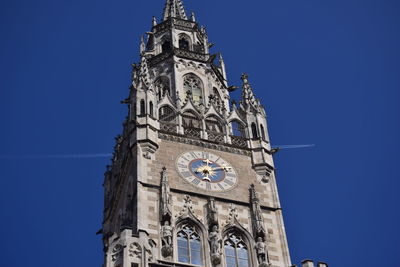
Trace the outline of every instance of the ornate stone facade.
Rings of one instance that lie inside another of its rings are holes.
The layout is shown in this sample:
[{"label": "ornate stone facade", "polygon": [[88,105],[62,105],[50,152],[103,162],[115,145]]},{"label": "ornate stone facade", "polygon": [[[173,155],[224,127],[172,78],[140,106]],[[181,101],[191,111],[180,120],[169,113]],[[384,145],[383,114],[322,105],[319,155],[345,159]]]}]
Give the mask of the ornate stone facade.
[{"label": "ornate stone facade", "polygon": [[161,22],[153,18],[153,25],[147,39],[142,38],[140,46],[141,58],[140,63],[132,65],[132,84],[129,97],[122,102],[128,105],[129,113],[124,123],[123,133],[117,137],[112,165],[107,167],[104,184],[105,194],[104,218],[102,231],[105,255],[104,267],[161,266],[276,267],[287,267],[291,265],[277,189],[271,148],[267,129],[266,112],[256,97],[246,74],[242,75],[242,98],[238,105],[231,102],[229,93],[238,87],[228,85],[224,62],[221,55],[211,55],[206,29],[197,24],[194,14],[188,19],[181,0],[167,0]]}]

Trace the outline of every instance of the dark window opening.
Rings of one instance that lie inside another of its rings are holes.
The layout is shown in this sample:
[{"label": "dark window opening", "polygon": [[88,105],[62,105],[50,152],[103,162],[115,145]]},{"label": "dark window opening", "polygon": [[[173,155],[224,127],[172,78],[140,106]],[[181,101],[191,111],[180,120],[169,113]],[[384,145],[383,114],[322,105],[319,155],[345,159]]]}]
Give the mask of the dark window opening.
[{"label": "dark window opening", "polygon": [[260,124],[260,128],[262,140],[266,141],[266,137],[265,132],[263,125]]},{"label": "dark window opening", "polygon": [[145,115],[145,102],[146,101],[142,100],[140,102],[140,115]]},{"label": "dark window opening", "polygon": [[150,115],[152,118],[154,114],[153,111],[153,104],[150,100],[149,110],[150,108]]},{"label": "dark window opening", "polygon": [[185,50],[190,50],[189,43],[185,38],[183,38],[179,40],[179,48]]},{"label": "dark window opening", "polygon": [[162,52],[166,52],[171,51],[171,45],[170,41],[165,41],[162,45]]},{"label": "dark window opening", "polygon": [[254,124],[256,123],[252,123],[251,126],[252,134],[252,138],[258,138],[257,129],[256,125]]}]

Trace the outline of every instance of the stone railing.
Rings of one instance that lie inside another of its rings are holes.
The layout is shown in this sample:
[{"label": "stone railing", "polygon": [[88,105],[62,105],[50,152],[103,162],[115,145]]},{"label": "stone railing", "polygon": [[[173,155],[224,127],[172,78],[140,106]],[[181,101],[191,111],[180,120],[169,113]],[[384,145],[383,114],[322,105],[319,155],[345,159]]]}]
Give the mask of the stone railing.
[{"label": "stone railing", "polygon": [[153,66],[168,58],[173,54],[172,51],[167,51],[152,57],[148,59],[149,65],[152,66]]},{"label": "stone railing", "polygon": [[177,133],[177,125],[172,123],[170,123],[160,122],[160,131],[173,133]]},{"label": "stone railing", "polygon": [[239,136],[235,136],[231,135],[230,138],[231,136],[231,144],[238,147],[246,148],[248,147],[247,140],[246,138]]},{"label": "stone railing", "polygon": [[191,128],[187,127],[189,128],[184,128],[184,135],[190,137],[201,138],[201,131],[203,130],[196,128]]},{"label": "stone railing", "polygon": [[182,57],[188,59],[196,60],[205,62],[209,59],[209,55],[207,54],[197,53],[192,51],[176,48],[174,48],[174,52],[176,56]]},{"label": "stone railing", "polygon": [[208,139],[209,140],[214,142],[223,143],[224,143],[224,135],[223,133],[219,133],[210,131],[207,131]]}]

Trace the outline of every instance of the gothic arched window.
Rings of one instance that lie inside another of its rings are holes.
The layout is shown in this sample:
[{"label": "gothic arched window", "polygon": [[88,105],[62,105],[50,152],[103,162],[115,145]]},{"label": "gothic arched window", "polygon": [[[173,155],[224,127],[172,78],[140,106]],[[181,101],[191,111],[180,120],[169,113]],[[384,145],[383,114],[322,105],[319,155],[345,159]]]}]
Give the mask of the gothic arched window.
[{"label": "gothic arched window", "polygon": [[234,136],[241,137],[245,138],[246,137],[245,130],[245,126],[244,128],[243,124],[236,120],[233,120],[231,123],[232,131],[232,135]]},{"label": "gothic arched window", "polygon": [[260,128],[262,140],[266,141],[266,137],[264,128],[262,124],[260,124]]},{"label": "gothic arched window", "polygon": [[162,50],[163,54],[165,52],[167,52],[171,50],[171,42],[168,40],[167,40],[163,42],[162,46]]},{"label": "gothic arched window", "polygon": [[142,99],[140,102],[140,115],[145,115],[145,101]]},{"label": "gothic arched window", "polygon": [[160,78],[156,80],[155,85],[157,97],[159,101],[166,95],[170,95],[171,91],[170,93],[169,79],[166,77],[160,77]]},{"label": "gothic arched window", "polygon": [[162,122],[174,123],[176,120],[176,116],[174,110],[169,106],[164,106],[159,109],[159,120]]},{"label": "gothic arched window", "polygon": [[175,111],[169,106],[162,106],[159,110],[160,131],[172,132],[176,133],[177,129],[176,130],[176,125],[177,117]]},{"label": "gothic arched window", "polygon": [[218,133],[223,133],[223,125],[221,121],[215,116],[210,116],[206,118],[206,130],[211,132]]},{"label": "gothic arched window", "polygon": [[151,100],[149,106],[150,112],[150,116],[153,117],[154,116],[153,107],[153,103]]},{"label": "gothic arched window", "polygon": [[197,265],[203,265],[201,244],[201,240],[200,236],[196,231],[195,227],[185,223],[177,233],[178,260],[179,262],[192,264]]},{"label": "gothic arched window", "polygon": [[202,123],[198,116],[193,112],[191,111],[187,111],[182,114],[183,129],[184,127],[184,134],[187,136],[199,138],[201,137]]},{"label": "gothic arched window", "polygon": [[229,267],[248,267],[249,265],[249,252],[246,244],[240,235],[239,235],[235,233],[230,233],[227,237],[224,242],[224,246],[226,266]]},{"label": "gothic arched window", "polygon": [[190,43],[189,39],[190,40],[188,36],[186,35],[181,35],[179,38],[179,48],[185,50],[190,50]]},{"label": "gothic arched window", "polygon": [[252,135],[253,140],[254,138],[258,138],[257,128],[255,123],[252,123],[251,125]]},{"label": "gothic arched window", "polygon": [[194,102],[198,104],[202,102],[203,92],[203,86],[202,82],[199,77],[193,74],[188,74],[183,77],[183,88],[186,95],[189,91],[192,95],[193,99]]}]

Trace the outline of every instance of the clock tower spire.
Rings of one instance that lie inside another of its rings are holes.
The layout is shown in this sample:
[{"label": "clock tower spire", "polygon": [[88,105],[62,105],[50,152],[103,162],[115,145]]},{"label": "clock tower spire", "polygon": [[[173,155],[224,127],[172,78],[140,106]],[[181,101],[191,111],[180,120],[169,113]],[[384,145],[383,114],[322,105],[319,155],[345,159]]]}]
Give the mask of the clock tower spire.
[{"label": "clock tower spire", "polygon": [[151,28],[140,41],[140,61],[132,66],[132,79],[129,96],[122,102],[128,106],[128,115],[124,122],[122,134],[117,136],[112,162],[105,172],[104,216],[102,229],[105,257],[104,267],[166,267],[170,266],[191,267],[195,266],[216,267],[289,267],[291,263],[277,187],[265,109],[257,98],[246,74],[242,75],[242,96],[238,105],[231,103],[230,92],[236,88],[228,85],[226,67],[221,54],[212,54],[206,29],[199,25],[193,14],[188,20],[181,0],[166,0],[162,21],[153,18]]}]

